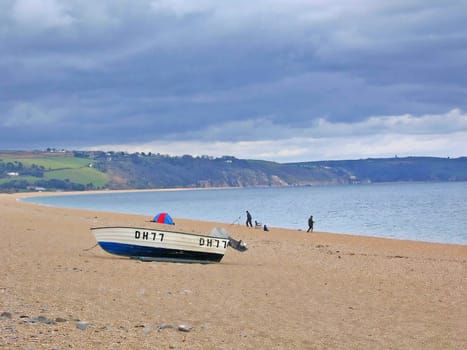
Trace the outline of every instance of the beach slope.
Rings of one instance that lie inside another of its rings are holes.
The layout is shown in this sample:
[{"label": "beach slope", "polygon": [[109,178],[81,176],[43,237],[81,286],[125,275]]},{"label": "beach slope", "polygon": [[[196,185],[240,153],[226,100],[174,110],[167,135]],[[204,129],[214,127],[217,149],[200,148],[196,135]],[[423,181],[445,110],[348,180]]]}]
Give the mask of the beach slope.
[{"label": "beach slope", "polygon": [[89,228],[96,226],[155,226],[142,216],[47,207],[17,201],[18,194],[0,194],[0,348],[13,349],[457,349],[466,349],[467,342],[467,246],[425,243],[323,233],[317,233],[271,228],[269,232],[237,225],[193,221],[175,218],[175,228],[192,232],[210,232],[214,226],[224,227],[235,237],[248,243],[249,249],[245,254],[229,249],[221,263],[204,265],[175,263],[145,262],[109,255],[97,246]]}]

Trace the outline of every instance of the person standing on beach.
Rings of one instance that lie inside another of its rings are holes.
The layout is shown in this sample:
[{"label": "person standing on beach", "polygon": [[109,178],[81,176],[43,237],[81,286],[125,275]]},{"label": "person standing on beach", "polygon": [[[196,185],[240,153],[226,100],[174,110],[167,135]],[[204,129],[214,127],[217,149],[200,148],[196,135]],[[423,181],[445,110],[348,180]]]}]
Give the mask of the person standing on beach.
[{"label": "person standing on beach", "polygon": [[246,226],[248,227],[252,227],[252,217],[248,210],[246,212],[247,217],[246,222]]},{"label": "person standing on beach", "polygon": [[314,224],[313,217],[311,214],[308,220],[308,228],[307,232],[313,232],[313,226]]}]

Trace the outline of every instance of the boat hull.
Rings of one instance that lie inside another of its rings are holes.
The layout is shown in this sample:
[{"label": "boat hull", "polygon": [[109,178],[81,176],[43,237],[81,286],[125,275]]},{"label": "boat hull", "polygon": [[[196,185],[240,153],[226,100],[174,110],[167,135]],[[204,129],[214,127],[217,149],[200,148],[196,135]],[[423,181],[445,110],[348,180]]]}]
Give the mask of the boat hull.
[{"label": "boat hull", "polygon": [[220,262],[224,255],[226,250],[229,245],[229,238],[216,237],[164,230],[158,230],[134,227],[97,227],[91,229],[100,247],[107,252],[112,254],[144,260],[208,263]]}]

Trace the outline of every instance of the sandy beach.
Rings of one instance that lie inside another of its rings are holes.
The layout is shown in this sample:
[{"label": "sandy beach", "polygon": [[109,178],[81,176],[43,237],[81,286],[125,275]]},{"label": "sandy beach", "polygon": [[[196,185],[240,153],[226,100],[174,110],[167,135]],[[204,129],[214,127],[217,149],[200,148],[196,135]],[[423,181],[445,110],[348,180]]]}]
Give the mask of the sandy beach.
[{"label": "sandy beach", "polygon": [[94,226],[119,225],[150,226],[149,217],[48,207],[17,201],[23,194],[0,194],[0,348],[11,349],[455,349],[467,349],[467,246],[404,241],[316,232],[312,233],[271,227],[269,232],[237,225],[193,221],[175,217],[176,229],[191,232],[210,232],[214,226],[224,227],[235,237],[248,243],[249,251],[242,253],[229,249],[220,264],[191,264],[139,261],[110,255],[97,246],[89,228]]}]

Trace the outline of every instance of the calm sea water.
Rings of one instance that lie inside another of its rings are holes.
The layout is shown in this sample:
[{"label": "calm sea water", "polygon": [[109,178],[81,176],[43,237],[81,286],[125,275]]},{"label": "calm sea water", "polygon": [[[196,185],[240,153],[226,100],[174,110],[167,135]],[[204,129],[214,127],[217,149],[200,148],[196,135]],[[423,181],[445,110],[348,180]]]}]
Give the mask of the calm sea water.
[{"label": "calm sea water", "polygon": [[253,214],[253,219],[269,226],[306,230],[308,216],[312,214],[315,220],[315,230],[320,231],[435,242],[467,244],[467,181],[453,183],[415,183],[333,186],[224,189],[94,194],[71,196],[53,196],[29,198],[25,201],[54,206],[87,209],[146,215],[151,218],[159,212],[168,212],[173,217],[223,222],[227,224],[237,223],[244,224],[246,219],[245,210],[249,210]]}]

